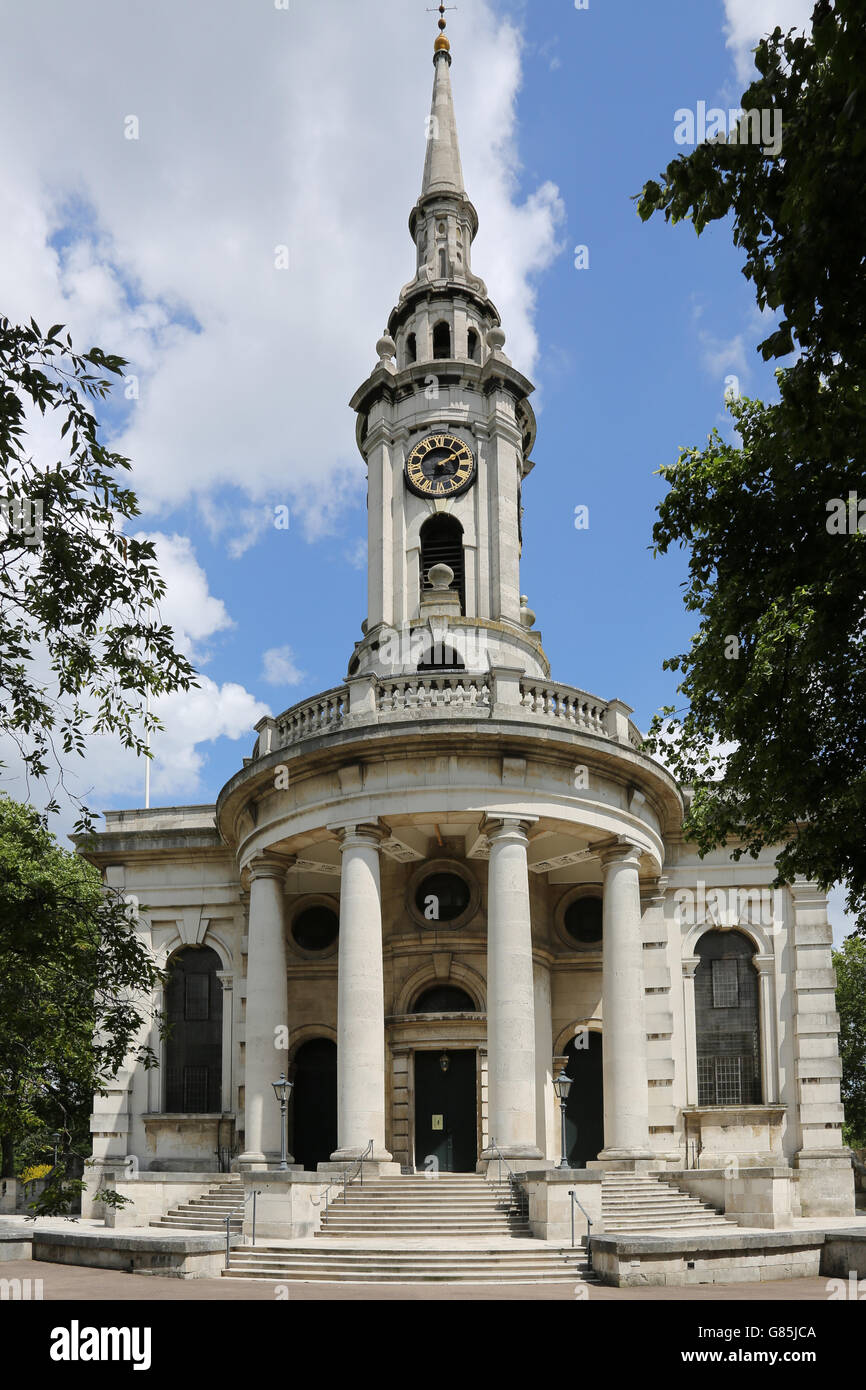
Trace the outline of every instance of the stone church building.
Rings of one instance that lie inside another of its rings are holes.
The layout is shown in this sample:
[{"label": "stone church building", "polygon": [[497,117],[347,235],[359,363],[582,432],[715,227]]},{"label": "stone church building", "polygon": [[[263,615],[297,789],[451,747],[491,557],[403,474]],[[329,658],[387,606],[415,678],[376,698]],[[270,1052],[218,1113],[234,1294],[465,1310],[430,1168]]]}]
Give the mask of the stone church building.
[{"label": "stone church building", "polygon": [[850,1157],[844,1147],[831,940],[825,897],[808,881],[774,892],[772,855],[735,864],[724,851],[702,860],[682,835],[685,790],[645,751],[629,707],[554,679],[520,579],[522,509],[531,504],[536,430],[531,383],[508,356],[501,318],[471,259],[479,218],[464,186],[451,91],[449,40],[439,34],[421,192],[408,218],[416,262],[376,347],[378,360],[351,400],[368,481],[369,555],[366,614],[340,683],[259,724],[252,751],[213,804],[110,812],[90,858],[138,906],[138,929],[169,974],[163,997],[152,1002],[173,1025],[166,1041],[150,1036],[160,1067],[121,1071],[108,1095],[95,1098],[92,1126],[96,1168],[200,1175],[272,1167],[280,1161],[280,1113],[272,1086],[283,1071],[294,1084],[288,1110],[288,1165],[309,1173],[367,1153],[371,1173],[478,1172],[501,1155],[515,1172],[550,1169],[560,1160],[560,1114],[552,1080],[563,1068],[572,1079],[564,1135],[571,1164],[656,1173],[781,1172],[796,1215],[854,1212]]}]

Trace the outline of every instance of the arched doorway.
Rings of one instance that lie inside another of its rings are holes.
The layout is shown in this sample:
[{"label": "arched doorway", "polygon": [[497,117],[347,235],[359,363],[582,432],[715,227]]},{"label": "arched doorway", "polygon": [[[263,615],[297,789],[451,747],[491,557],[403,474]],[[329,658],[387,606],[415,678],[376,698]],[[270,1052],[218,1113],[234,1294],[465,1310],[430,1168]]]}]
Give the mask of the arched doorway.
[{"label": "arched doorway", "polygon": [[568,1161],[572,1167],[583,1168],[588,1161],[596,1159],[604,1144],[603,1074],[602,1067],[602,1035],[600,1031],[588,1030],[569,1042],[563,1055],[568,1057],[566,1072],[573,1082],[566,1107],[566,1145]]},{"label": "arched doorway", "polygon": [[295,1161],[308,1171],[315,1171],[319,1162],[327,1161],[337,1147],[337,1046],[332,1040],[320,1036],[303,1043],[294,1056],[294,1084],[291,1113],[293,1122],[290,1147]]},{"label": "arched doorway", "polygon": [[191,946],[177,950],[168,962],[169,977],[165,989],[165,1012],[169,1030],[165,1046],[165,1111],[169,1113],[219,1113],[222,1109],[222,988],[216,973],[222,968],[220,958],[212,948]]}]

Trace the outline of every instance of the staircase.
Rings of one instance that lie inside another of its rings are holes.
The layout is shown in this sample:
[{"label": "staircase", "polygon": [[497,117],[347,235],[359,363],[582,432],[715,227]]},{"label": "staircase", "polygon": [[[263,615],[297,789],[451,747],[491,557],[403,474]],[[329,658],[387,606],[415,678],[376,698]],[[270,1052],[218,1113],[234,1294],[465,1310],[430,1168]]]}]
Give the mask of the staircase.
[{"label": "staircase", "polygon": [[474,1174],[440,1174],[433,1178],[422,1175],[379,1179],[362,1187],[356,1183],[348,1188],[346,1200],[331,1201],[319,1237],[349,1237],[378,1240],[385,1236],[403,1239],[445,1236],[494,1238],[531,1237],[526,1213],[515,1205],[508,1182],[490,1183],[482,1176]]},{"label": "staircase", "polygon": [[703,1232],[711,1228],[731,1230],[731,1223],[711,1206],[667,1183],[658,1176],[625,1172],[605,1172],[602,1185],[602,1209],[605,1234],[665,1235],[691,1231]]},{"label": "staircase", "polygon": [[331,1201],[320,1231],[311,1240],[277,1248],[264,1246],[234,1248],[226,1277],[247,1279],[387,1283],[453,1282],[511,1284],[596,1282],[582,1250],[532,1239],[525,1211],[515,1204],[509,1183],[495,1184],[476,1174],[441,1174],[436,1177],[410,1176],[376,1179],[362,1186],[357,1183]]},{"label": "staircase", "polygon": [[210,1190],[203,1196],[171,1208],[165,1215],[151,1222],[152,1226],[180,1230],[225,1233],[225,1217],[237,1208],[236,1215],[231,1218],[230,1229],[233,1233],[242,1233],[243,1213],[241,1205],[245,1191],[239,1175],[227,1174],[224,1181]]}]

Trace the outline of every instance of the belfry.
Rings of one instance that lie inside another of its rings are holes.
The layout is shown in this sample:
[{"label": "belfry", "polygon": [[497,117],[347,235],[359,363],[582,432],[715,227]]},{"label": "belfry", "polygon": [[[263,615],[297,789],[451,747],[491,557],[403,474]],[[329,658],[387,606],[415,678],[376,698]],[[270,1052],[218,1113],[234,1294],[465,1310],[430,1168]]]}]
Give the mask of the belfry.
[{"label": "belfry", "polygon": [[[503,1177],[527,1198],[523,1232],[547,1240],[563,1229],[565,1184],[576,1190],[601,1231],[629,1230],[627,1183],[651,1184],[662,1227],[669,1209],[657,1191],[714,1207],[713,1220],[783,1228],[799,1217],[853,1212],[851,1164],[842,1140],[837,1036],[826,900],[813,883],[798,882],[766,899],[775,874],[772,854],[735,863],[722,851],[703,860],[682,835],[685,790],[646,752],[628,706],[554,679],[520,577],[523,514],[536,439],[531,383],[509,359],[501,317],[471,262],[479,218],[464,186],[451,84],[452,53],[441,17],[420,194],[408,218],[415,264],[376,346],[376,363],[351,400],[368,483],[367,611],[341,683],[257,725],[255,745],[214,805],[111,812],[90,858],[142,906],[137,927],[170,974],[160,1006],[173,1026],[165,1042],[152,1032],[159,1068],[123,1070],[93,1113],[95,1171],[116,1184],[132,1159],[140,1191],[161,1191],[138,1207],[163,1220],[168,1194],[204,1190],[224,1173],[266,1192],[264,1229],[294,1237],[322,1229],[321,1190],[347,1173],[392,1194],[431,1171],[449,1178],[438,1199],[447,1228],[446,1193]],[[285,1135],[272,1088],[282,1072],[293,1085]]]}]

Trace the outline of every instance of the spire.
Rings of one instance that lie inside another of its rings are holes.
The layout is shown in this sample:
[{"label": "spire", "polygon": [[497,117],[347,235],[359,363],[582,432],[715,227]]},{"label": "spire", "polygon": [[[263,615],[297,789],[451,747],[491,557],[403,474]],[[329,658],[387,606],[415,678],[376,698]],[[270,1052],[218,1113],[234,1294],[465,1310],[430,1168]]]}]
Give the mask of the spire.
[{"label": "spire", "polygon": [[[449,71],[451,62],[450,42],[441,31],[434,44],[434,83],[421,197],[439,193],[465,195]],[[440,5],[439,29],[444,32],[446,26],[444,5]]]}]

